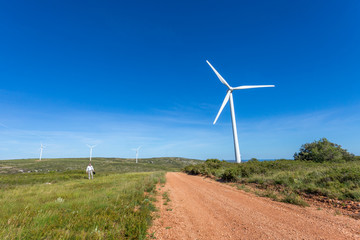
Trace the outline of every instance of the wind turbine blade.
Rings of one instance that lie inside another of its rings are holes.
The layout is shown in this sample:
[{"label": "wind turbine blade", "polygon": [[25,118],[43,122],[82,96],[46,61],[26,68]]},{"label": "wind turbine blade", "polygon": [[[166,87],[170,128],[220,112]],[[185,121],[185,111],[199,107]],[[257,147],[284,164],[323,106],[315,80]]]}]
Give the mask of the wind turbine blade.
[{"label": "wind turbine blade", "polygon": [[276,87],[273,85],[250,85],[248,86],[239,86],[232,89],[237,90],[244,89],[259,88],[272,87]]},{"label": "wind turbine blade", "polygon": [[210,63],[210,62],[206,60],[206,61],[208,64],[212,69],[215,73],[221,82],[225,85],[230,89],[231,88],[230,86],[226,81],[217,71]]},{"label": "wind turbine blade", "polygon": [[232,91],[228,90],[223,102],[217,115],[213,123],[214,125],[217,121],[217,120],[226,104],[228,102],[231,92]]}]

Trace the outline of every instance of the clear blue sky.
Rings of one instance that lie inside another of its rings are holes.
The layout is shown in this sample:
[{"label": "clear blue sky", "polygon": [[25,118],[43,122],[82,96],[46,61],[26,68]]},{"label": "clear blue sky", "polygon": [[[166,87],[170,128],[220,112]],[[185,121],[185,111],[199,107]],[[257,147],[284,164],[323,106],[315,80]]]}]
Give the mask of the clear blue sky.
[{"label": "clear blue sky", "polygon": [[231,86],[263,84],[275,84],[275,88],[253,89],[233,92],[241,152],[244,159],[253,157],[265,159],[290,158],[305,143],[325,137],[360,156],[360,1],[344,1],[142,1],[13,1],[0,2],[0,159],[25,158],[38,157],[40,142],[46,145],[43,157],[88,157],[87,144],[99,144],[94,150],[94,156],[115,157],[134,157],[136,153],[130,149],[142,145],[139,157],[174,156],[204,159],[210,158],[233,159],[234,155],[229,105],[225,108],[216,125],[211,125],[226,93],[226,87],[222,85],[204,60],[209,60]]}]

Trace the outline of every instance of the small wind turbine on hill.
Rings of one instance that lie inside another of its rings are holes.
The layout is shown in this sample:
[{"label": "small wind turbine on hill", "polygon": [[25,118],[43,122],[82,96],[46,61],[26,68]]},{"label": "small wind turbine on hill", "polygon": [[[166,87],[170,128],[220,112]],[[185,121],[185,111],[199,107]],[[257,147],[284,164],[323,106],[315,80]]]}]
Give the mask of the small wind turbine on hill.
[{"label": "small wind turbine on hill", "polygon": [[41,142],[40,153],[39,161],[41,161],[42,158],[43,148],[45,148],[45,147]]},{"label": "small wind turbine on hill", "polygon": [[233,133],[234,145],[235,155],[236,161],[237,163],[241,163],[241,157],[240,153],[238,140],[236,123],[234,106],[232,93],[234,90],[238,90],[255,88],[274,87],[274,85],[255,85],[245,86],[231,87],[225,80],[207,60],[206,61],[215,73],[221,82],[228,87],[227,93],[218,113],[213,123],[214,125],[217,121],[217,120],[226,104],[230,99],[230,105],[232,124]]},{"label": "small wind turbine on hill", "polygon": [[132,150],[136,151],[136,163],[138,163],[138,157],[139,151],[141,147],[140,145],[138,148]]},{"label": "small wind turbine on hill", "polygon": [[92,145],[91,147],[91,145],[87,145],[90,149],[90,161],[91,163],[92,155],[92,151],[95,146],[96,148],[96,145]]}]

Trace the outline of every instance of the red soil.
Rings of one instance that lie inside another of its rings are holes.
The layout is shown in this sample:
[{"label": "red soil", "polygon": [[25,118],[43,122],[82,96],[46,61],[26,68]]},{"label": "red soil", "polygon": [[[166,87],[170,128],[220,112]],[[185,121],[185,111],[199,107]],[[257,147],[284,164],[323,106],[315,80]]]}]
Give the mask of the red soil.
[{"label": "red soil", "polygon": [[[258,197],[253,194],[238,190],[228,185],[219,183],[213,180],[197,176],[190,176],[183,173],[167,173],[167,183],[162,189],[157,204],[160,217],[155,220],[153,226],[149,231],[149,236],[153,235],[157,239],[274,239],[360,239],[360,221],[343,215],[338,215],[335,211],[328,209],[319,210],[315,207],[302,207],[273,201],[267,198]],[[164,205],[167,201],[161,197],[163,192],[168,192],[171,201]]]}]

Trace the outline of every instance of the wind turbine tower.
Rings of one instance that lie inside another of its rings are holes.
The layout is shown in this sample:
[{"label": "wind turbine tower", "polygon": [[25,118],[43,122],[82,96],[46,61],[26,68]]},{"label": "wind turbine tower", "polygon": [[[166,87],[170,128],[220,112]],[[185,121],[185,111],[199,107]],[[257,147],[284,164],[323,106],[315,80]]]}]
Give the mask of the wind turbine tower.
[{"label": "wind turbine tower", "polygon": [[132,149],[136,151],[136,163],[138,163],[138,157],[139,151],[141,147],[140,145],[138,148],[134,149]]},{"label": "wind turbine tower", "polygon": [[90,149],[90,159],[89,157],[91,163],[92,155],[92,151],[95,146],[96,148],[96,145],[92,145],[91,147],[91,145],[87,145]]},{"label": "wind turbine tower", "polygon": [[45,148],[45,147],[41,142],[40,153],[39,161],[43,160],[42,159],[43,148]]},{"label": "wind turbine tower", "polygon": [[229,100],[230,100],[230,107],[232,123],[233,134],[235,157],[237,163],[241,163],[241,158],[238,140],[236,123],[234,106],[232,93],[234,90],[238,90],[255,88],[274,87],[274,85],[255,85],[245,86],[231,87],[225,80],[207,60],[206,61],[215,73],[221,82],[228,88],[227,93],[218,113],[213,123],[214,124],[215,124],[223,109]]}]

